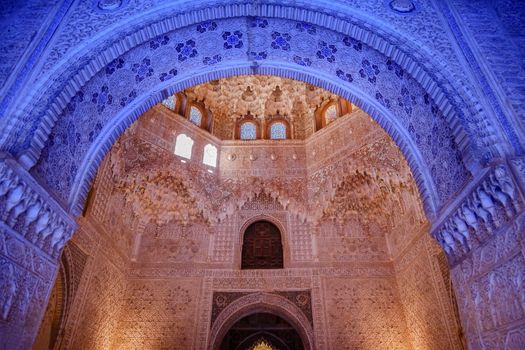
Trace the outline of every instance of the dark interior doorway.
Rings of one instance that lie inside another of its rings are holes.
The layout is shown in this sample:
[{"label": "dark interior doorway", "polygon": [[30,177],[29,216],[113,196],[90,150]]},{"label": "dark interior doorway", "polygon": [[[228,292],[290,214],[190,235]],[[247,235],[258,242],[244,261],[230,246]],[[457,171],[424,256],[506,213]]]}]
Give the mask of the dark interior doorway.
[{"label": "dark interior doorway", "polygon": [[276,315],[268,313],[257,313],[245,317],[236,322],[227,332],[221,344],[220,350],[270,350],[303,350],[304,348],[301,338],[295,328],[285,320]]}]

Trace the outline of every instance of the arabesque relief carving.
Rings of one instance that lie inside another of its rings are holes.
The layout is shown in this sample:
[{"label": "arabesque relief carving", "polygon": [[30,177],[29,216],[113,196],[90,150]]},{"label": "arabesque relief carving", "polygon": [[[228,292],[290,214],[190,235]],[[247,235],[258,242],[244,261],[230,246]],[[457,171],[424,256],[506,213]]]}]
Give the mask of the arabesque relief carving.
[{"label": "arabesque relief carving", "polygon": [[[350,349],[409,349],[417,347],[461,349],[460,328],[449,291],[450,282],[443,277],[436,258],[436,247],[429,243],[429,228],[416,184],[406,161],[390,137],[360,109],[344,115],[321,130],[296,140],[223,140],[162,105],[156,105],[124,133],[101,164],[81,226],[82,233],[75,239],[89,254],[69,321],[65,327],[64,346],[105,347],[119,349],[138,347],[167,349],[176,346],[192,349],[209,348],[218,330],[215,324],[232,305],[244,298],[254,305],[266,299],[275,301],[307,324],[309,338],[318,350],[337,346]],[[265,270],[240,270],[243,230],[256,220],[270,220],[281,229],[284,268]],[[256,98],[259,89],[250,82],[239,91],[237,109],[248,108],[268,114],[294,107],[286,95],[300,96],[307,87],[267,86],[267,98]],[[220,105],[211,98],[225,99],[217,91],[209,93],[219,85],[212,81],[204,88],[197,87],[186,90],[188,95],[212,110]],[[176,139],[181,133],[193,140],[190,158],[174,154]],[[217,165],[213,167],[202,162],[206,145],[213,145],[218,151]],[[311,108],[331,98],[317,97]]]}]

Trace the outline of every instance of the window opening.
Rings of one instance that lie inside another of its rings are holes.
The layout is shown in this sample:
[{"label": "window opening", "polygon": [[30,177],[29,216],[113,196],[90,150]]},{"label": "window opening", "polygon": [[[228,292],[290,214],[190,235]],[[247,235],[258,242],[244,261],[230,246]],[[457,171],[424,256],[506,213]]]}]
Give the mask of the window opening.
[{"label": "window opening", "polygon": [[286,139],[286,127],[285,123],[281,122],[274,122],[271,126],[270,134],[270,138],[273,139]]},{"label": "window opening", "polygon": [[194,142],[191,138],[184,134],[181,134],[177,136],[175,145],[175,149],[174,154],[189,159],[191,159],[192,149]]},{"label": "window opening", "polygon": [[211,144],[207,144],[204,148],[203,159],[203,164],[208,165],[214,167],[216,167],[217,159],[217,148]]},{"label": "window opening", "polygon": [[192,106],[190,110],[190,114],[189,119],[192,123],[200,127],[202,124],[202,114],[200,110],[197,108],[198,107]]},{"label": "window opening", "polygon": [[166,99],[162,101],[162,104],[169,109],[173,111],[176,111],[176,102],[177,100],[175,95],[171,95]]},{"label": "window opening", "polygon": [[245,123],[241,124],[240,131],[240,138],[243,140],[252,140],[256,139],[256,132],[257,128],[255,123],[251,122],[243,122]]},{"label": "window opening", "polygon": [[337,119],[337,108],[335,104],[333,104],[327,108],[325,112],[325,124],[328,125],[336,119]]},{"label": "window opening", "polygon": [[242,258],[241,269],[270,269],[283,268],[283,249],[281,239],[281,233],[277,226],[267,221],[258,221],[249,225],[245,232],[242,250]]}]

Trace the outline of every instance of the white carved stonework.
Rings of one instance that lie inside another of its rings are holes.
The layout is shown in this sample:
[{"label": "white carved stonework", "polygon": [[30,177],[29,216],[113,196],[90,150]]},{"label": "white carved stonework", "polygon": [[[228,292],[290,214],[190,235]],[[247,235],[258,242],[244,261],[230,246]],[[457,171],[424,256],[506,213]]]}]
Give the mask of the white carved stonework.
[{"label": "white carved stonework", "polygon": [[515,181],[507,166],[502,164],[489,169],[485,174],[456,207],[440,224],[433,232],[434,236],[444,249],[453,265],[471,251],[481,245],[502,227],[513,220],[513,218],[523,210],[523,202]]},{"label": "white carved stonework", "polygon": [[22,175],[22,170],[18,169],[13,160],[0,159],[0,220],[12,229],[16,231],[28,241],[34,244],[52,257],[56,257],[70,238],[76,225],[66,212],[57,204],[45,196],[44,192],[29,175]]},{"label": "white carved stonework", "polygon": [[17,288],[15,280],[14,271],[12,264],[2,258],[0,265],[0,281],[2,282],[0,296],[1,294],[0,307],[0,316],[3,321],[7,320],[17,292]]},{"label": "white carved stonework", "polygon": [[517,330],[522,329],[525,321],[525,307],[523,279],[525,272],[525,219],[523,215],[523,203],[521,160],[513,160],[508,164],[497,164],[487,170],[483,176],[465,193],[437,228],[433,231],[433,235],[444,249],[451,265],[451,274],[464,332],[467,336],[466,342],[471,349],[504,349],[523,346],[523,339]]},{"label": "white carved stonework", "polygon": [[34,179],[13,160],[3,156],[0,160],[0,321],[2,325],[0,336],[3,346],[10,349],[19,349],[30,348],[35,337],[50,294],[57,269],[57,260],[65,244],[71,237],[76,224],[72,219],[37,183]]}]

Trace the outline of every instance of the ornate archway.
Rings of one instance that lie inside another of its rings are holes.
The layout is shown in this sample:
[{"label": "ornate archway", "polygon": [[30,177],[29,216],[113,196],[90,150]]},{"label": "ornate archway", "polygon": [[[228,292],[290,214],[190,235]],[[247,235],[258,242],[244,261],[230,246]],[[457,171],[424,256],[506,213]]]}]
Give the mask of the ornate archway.
[{"label": "ornate archway", "polygon": [[[171,20],[166,28],[153,30],[157,37],[149,35],[132,45],[125,43],[122,49],[109,55],[113,59],[102,65],[98,60],[84,75],[66,83],[76,86],[58,95],[57,109],[36,112],[37,108],[31,113],[43,113],[41,123],[25,141],[31,147],[17,151],[19,159],[28,167],[38,162],[32,173],[49,184],[60,201],[75,215],[80,212],[91,180],[102,157],[121,132],[143,112],[168,94],[194,84],[216,78],[240,74],[272,74],[303,80],[326,88],[355,102],[379,122],[397,142],[407,158],[415,174],[429,216],[434,216],[440,206],[454,191],[449,188],[456,186],[458,190],[468,179],[468,170],[476,157],[469,150],[474,141],[465,137],[460,116],[454,122],[452,116],[464,113],[456,108],[450,108],[446,98],[429,82],[434,81],[426,70],[417,70],[408,56],[385,55],[373,50],[381,47],[377,41],[360,31],[353,33],[339,29],[341,21],[326,15],[326,20],[321,23],[290,22],[275,18],[245,18],[246,24],[232,19],[225,19],[199,24],[193,18],[184,29]],[[282,48],[272,46],[274,32],[271,28],[282,27],[282,22],[288,23],[289,33],[285,33],[289,43]],[[228,40],[239,40],[236,45],[249,46],[265,55],[257,56],[225,43],[224,33],[233,33]],[[431,149],[423,144],[432,130],[442,130],[440,145]],[[58,169],[68,168],[70,175],[58,182],[54,172]],[[64,141],[75,157],[56,153]],[[212,40],[204,40],[213,44],[203,48],[199,36],[218,36]],[[171,51],[179,63],[168,62],[161,53]],[[425,115],[429,123],[411,122],[411,116],[417,114],[420,119]],[[76,120],[91,114],[90,123],[76,124]],[[184,49],[187,42],[190,52],[188,58],[176,51]],[[134,88],[128,92],[124,87],[124,81],[133,82]],[[83,110],[81,104],[92,101],[89,111]],[[50,126],[57,124],[49,141]],[[422,78],[426,82],[421,90],[418,84]],[[419,130],[422,125],[429,125],[430,130]],[[298,21],[297,13],[289,17]],[[198,18],[204,19],[208,15],[202,14]],[[363,56],[350,60],[346,57]],[[442,162],[449,163],[444,170]],[[139,68],[146,71],[137,74]],[[38,160],[43,149],[43,158]],[[215,60],[205,59],[217,56]]]},{"label": "ornate archway", "polygon": [[267,293],[253,293],[238,299],[222,310],[213,323],[208,341],[208,349],[213,350],[218,350],[226,333],[236,322],[249,315],[260,313],[268,313],[276,315],[282,318],[292,325],[299,334],[302,340],[305,350],[315,349],[313,328],[310,322],[301,310],[291,302],[285,298],[278,295]]},{"label": "ornate archway", "polygon": [[[19,94],[8,108],[2,103],[1,111],[8,110],[4,131],[1,136],[2,219],[5,223],[5,235],[20,238],[30,249],[43,256],[44,273],[33,271],[35,265],[19,256],[7,256],[21,264],[23,270],[15,271],[10,262],[5,263],[6,280],[18,282],[5,285],[11,294],[16,294],[21,317],[13,327],[23,325],[28,314],[39,315],[39,310],[25,309],[30,301],[25,297],[34,285],[24,279],[24,271],[36,272],[35,280],[43,281],[37,300],[46,300],[48,284],[56,272],[56,258],[75,229],[74,217],[81,212],[94,175],[101,159],[116,139],[140,114],[171,93],[203,81],[240,74],[271,74],[298,79],[327,88],[356,103],[378,121],[400,146],[414,173],[429,217],[433,222],[432,231],[446,251],[452,264],[458,264],[498,233],[511,238],[497,241],[498,251],[514,252],[523,231],[511,225],[523,208],[523,159],[509,159],[482,170],[483,162],[505,153],[507,138],[513,140],[512,130],[504,119],[496,123],[482,114],[478,104],[467,89],[454,82],[454,76],[403,36],[389,33],[390,28],[368,23],[366,16],[336,4],[321,3],[326,9],[316,8],[317,4],[285,5],[259,3],[213,5],[209,2],[173,8],[166,6],[152,10],[107,30],[89,43],[43,63],[46,71],[27,94]],[[465,285],[464,292],[479,285],[458,272],[457,279]],[[205,48],[195,36],[214,36],[218,40],[205,40],[215,45]],[[465,295],[462,310],[466,313],[476,301]],[[162,50],[171,52],[178,62],[168,62]],[[79,43],[63,41],[67,49]],[[15,303],[10,301],[5,308],[9,311]],[[438,131],[437,145],[431,145]],[[469,317],[468,324],[475,324],[474,317]],[[293,42],[307,43],[302,47]]]}]

